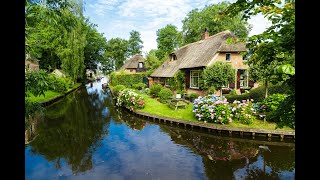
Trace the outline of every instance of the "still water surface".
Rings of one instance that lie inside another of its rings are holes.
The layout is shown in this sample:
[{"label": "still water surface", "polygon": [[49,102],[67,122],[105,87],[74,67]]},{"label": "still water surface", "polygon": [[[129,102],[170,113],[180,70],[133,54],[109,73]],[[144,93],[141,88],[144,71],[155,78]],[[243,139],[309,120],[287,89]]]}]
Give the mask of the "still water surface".
[{"label": "still water surface", "polygon": [[[77,90],[58,102],[47,107],[45,111],[45,118],[32,125],[34,133],[33,139],[25,148],[25,178],[30,180],[43,179],[110,179],[121,180],[132,179],[143,180],[160,179],[164,180],[179,179],[183,180],[224,179],[295,179],[295,144],[291,142],[273,142],[261,141],[243,138],[233,138],[209,134],[200,131],[196,131],[154,123],[133,116],[127,112],[113,106],[111,96],[101,88],[105,78],[99,82],[95,82]],[[258,148],[262,145],[267,146],[269,150]]]}]

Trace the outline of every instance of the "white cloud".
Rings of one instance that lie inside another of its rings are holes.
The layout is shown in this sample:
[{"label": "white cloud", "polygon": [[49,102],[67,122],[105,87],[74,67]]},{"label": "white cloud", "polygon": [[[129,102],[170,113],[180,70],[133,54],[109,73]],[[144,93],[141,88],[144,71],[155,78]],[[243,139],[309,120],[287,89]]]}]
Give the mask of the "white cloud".
[{"label": "white cloud", "polygon": [[[98,24],[98,30],[104,33],[106,38],[109,39],[117,37],[128,39],[130,35],[129,34],[130,30],[135,30],[141,33],[141,38],[144,43],[143,52],[147,52],[152,49],[157,47],[156,38],[156,31],[159,29],[164,27],[168,24],[172,24],[176,26],[178,30],[182,30],[182,21],[191,10],[197,8],[201,9],[206,5],[222,2],[224,0],[156,0],[96,0],[98,1],[88,0],[86,4],[88,5],[87,13],[90,15],[90,19],[93,20],[95,24]],[[264,31],[266,27],[270,26],[270,22],[265,20],[261,14],[250,19],[249,22],[253,27],[249,35],[259,34]],[[231,0],[228,2],[234,2],[237,0]]]}]

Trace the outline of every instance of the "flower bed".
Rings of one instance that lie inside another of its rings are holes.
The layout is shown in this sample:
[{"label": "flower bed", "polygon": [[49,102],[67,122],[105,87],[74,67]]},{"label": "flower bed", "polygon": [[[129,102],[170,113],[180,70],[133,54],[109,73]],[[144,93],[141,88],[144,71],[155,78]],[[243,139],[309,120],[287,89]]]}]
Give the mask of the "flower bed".
[{"label": "flower bed", "polygon": [[243,102],[235,101],[231,104],[230,104],[225,97],[221,97],[214,95],[209,95],[204,97],[199,96],[198,98],[194,100],[193,107],[193,112],[199,121],[211,122],[223,124],[227,124],[233,121],[237,121],[244,124],[251,124],[255,118],[255,111],[252,107],[252,101],[247,100],[243,100]]},{"label": "flower bed", "polygon": [[145,102],[142,96],[134,92],[133,90],[129,89],[126,88],[126,89],[120,91],[117,96],[116,99],[116,104],[117,106],[121,106],[125,107],[131,111],[135,111],[138,107],[138,109],[143,109],[145,105]]}]

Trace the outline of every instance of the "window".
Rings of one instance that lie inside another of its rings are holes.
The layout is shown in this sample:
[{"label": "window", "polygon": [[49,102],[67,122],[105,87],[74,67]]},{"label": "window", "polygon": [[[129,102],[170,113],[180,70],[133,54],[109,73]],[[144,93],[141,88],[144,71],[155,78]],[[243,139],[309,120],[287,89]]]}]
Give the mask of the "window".
[{"label": "window", "polygon": [[198,70],[191,70],[190,73],[190,87],[193,88],[199,88],[199,87],[200,71]]},{"label": "window", "polygon": [[177,56],[174,54],[172,54],[172,61],[176,61],[177,60]]},{"label": "window", "polygon": [[143,68],[143,64],[144,63],[140,62],[139,61],[138,68]]},{"label": "window", "polygon": [[231,54],[230,53],[226,53],[226,61],[230,61]]}]

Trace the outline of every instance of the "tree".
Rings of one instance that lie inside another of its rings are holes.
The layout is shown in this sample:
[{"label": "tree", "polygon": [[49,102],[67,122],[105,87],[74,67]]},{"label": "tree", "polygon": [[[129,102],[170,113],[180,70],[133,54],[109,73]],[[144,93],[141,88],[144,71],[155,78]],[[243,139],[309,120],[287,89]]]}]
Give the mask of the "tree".
[{"label": "tree", "polygon": [[100,33],[95,29],[96,25],[86,21],[87,25],[86,24],[87,32],[86,37],[87,43],[84,49],[84,61],[86,69],[97,69],[97,65],[98,63],[102,63],[105,61],[105,57],[103,55],[105,51],[106,47],[106,40],[102,33]]},{"label": "tree", "polygon": [[141,54],[143,46],[143,41],[141,40],[140,33],[138,31],[132,30],[130,33],[130,37],[128,41],[128,52],[129,56],[132,56],[136,54]]},{"label": "tree", "polygon": [[176,26],[172,25],[173,24],[169,24],[165,27],[157,30],[157,46],[159,53],[157,57],[159,58],[157,59],[161,59],[166,55],[164,54],[168,54],[172,52],[181,45],[182,40],[182,36],[181,32],[178,31]]},{"label": "tree", "polygon": [[157,67],[158,68],[161,64],[161,63],[159,59],[157,58],[156,53],[157,50],[155,49],[151,49],[153,50],[150,50],[146,56],[145,67],[147,74],[147,75],[151,75]]},{"label": "tree", "polygon": [[123,67],[124,62],[128,57],[129,53],[128,52],[128,41],[124,39],[118,38],[113,38],[108,41],[107,40],[106,50],[104,54],[105,59],[106,61],[102,63],[104,67],[105,66],[109,66],[112,70],[118,70],[122,65]]},{"label": "tree", "polygon": [[[226,10],[225,14],[232,16],[240,12],[244,12],[243,18],[247,19],[259,13],[263,14],[273,24],[262,33],[245,39],[243,40],[247,42],[247,45],[250,49],[250,55],[248,59],[248,64],[253,73],[256,74],[259,79],[276,83],[284,83],[288,85],[291,91],[288,95],[287,100],[283,101],[286,105],[284,105],[278,110],[279,120],[278,126],[288,125],[294,128],[295,116],[295,97],[295,75],[294,71],[295,63],[295,0],[279,0],[253,1],[239,0],[234,3]],[[267,95],[267,87],[266,89],[266,97]],[[266,69],[270,72],[265,72]]]},{"label": "tree", "polygon": [[212,86],[216,88],[214,89],[220,89],[220,95],[222,98],[222,87],[228,84],[234,80],[235,75],[235,71],[233,67],[229,64],[219,61],[218,61],[209,66],[204,69],[202,77],[203,77],[204,85],[206,87],[210,87]]},{"label": "tree", "polygon": [[205,28],[207,28],[209,33],[212,35],[220,32],[225,30],[229,30],[239,37],[247,37],[251,29],[251,25],[249,25],[247,21],[241,19],[242,17],[242,12],[234,13],[236,14],[232,17],[224,14],[224,12],[231,3],[225,2],[220,2],[222,3],[214,4],[207,6],[202,9],[194,9],[188,13],[182,22],[183,24],[182,28],[183,38],[183,45],[201,40],[201,36]]}]

